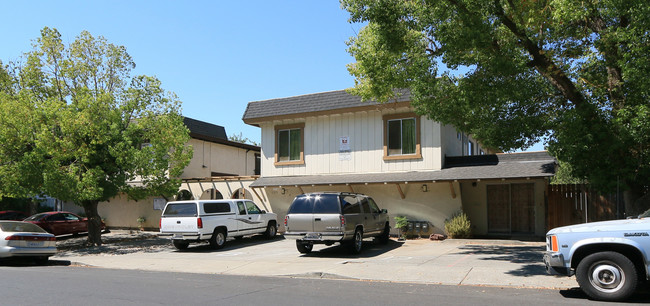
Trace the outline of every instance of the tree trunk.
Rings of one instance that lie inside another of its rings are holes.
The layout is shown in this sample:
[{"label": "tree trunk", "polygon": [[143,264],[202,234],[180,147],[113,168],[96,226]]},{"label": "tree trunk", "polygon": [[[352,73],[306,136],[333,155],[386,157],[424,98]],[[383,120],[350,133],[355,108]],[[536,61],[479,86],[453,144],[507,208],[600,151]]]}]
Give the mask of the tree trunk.
[{"label": "tree trunk", "polygon": [[97,209],[99,201],[83,201],[82,204],[84,208],[86,215],[88,219],[88,234],[87,245],[92,246],[102,246],[101,231],[101,224],[102,222]]}]

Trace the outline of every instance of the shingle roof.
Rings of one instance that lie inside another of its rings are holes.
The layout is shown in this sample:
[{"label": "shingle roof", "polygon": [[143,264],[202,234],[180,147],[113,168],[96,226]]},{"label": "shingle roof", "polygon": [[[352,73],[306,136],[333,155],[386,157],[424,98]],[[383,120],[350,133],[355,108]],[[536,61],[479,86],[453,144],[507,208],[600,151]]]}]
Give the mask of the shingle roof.
[{"label": "shingle roof", "polygon": [[190,137],[195,139],[217,143],[240,148],[248,149],[259,152],[261,147],[227,140],[228,138],[224,127],[194,119],[186,117],[183,118],[185,126],[190,130]]},{"label": "shingle roof", "polygon": [[225,129],[224,127],[190,118],[184,117],[183,119],[184,123],[190,131],[191,136],[194,138],[202,138],[217,139],[228,140]]},{"label": "shingle roof", "polygon": [[554,176],[555,170],[555,160],[546,152],[532,152],[528,153],[522,153],[487,155],[491,158],[485,158],[489,163],[469,165],[458,165],[435,171],[417,171],[405,172],[323,175],[296,176],[262,177],[253,183],[250,187],[309,185],[338,184],[389,183],[412,182],[472,180],[537,178]]},{"label": "shingle roof", "polygon": [[[246,122],[255,119],[267,117],[319,112],[359,107],[363,107],[379,105],[380,103],[373,101],[362,101],[360,97],[348,93],[344,90],[319,93],[290,97],[250,102],[247,107],[242,119]],[[410,101],[410,93],[405,90],[399,90],[397,98],[390,102],[406,102]]]}]

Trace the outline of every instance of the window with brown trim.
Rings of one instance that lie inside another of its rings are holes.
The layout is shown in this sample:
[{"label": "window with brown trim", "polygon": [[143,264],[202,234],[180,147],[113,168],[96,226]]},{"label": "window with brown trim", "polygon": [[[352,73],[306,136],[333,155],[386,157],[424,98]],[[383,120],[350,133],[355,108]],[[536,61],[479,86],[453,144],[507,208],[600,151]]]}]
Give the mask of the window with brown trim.
[{"label": "window with brown trim", "polygon": [[384,127],[384,160],[413,159],[422,158],[421,154],[420,137],[420,123],[419,116],[414,113],[406,113],[402,114],[383,115]]},{"label": "window with brown trim", "polygon": [[275,126],[275,165],[289,165],[304,164],[304,123],[299,124]]}]

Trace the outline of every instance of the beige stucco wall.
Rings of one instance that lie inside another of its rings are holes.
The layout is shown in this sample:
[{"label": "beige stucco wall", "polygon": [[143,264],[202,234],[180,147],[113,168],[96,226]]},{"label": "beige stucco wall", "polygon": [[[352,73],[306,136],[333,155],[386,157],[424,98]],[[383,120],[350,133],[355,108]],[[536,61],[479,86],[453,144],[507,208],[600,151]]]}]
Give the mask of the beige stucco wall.
[{"label": "beige stucco wall", "polygon": [[[114,198],[106,202],[100,202],[98,206],[98,213],[104,219],[107,226],[115,228],[139,228],[137,220],[140,217],[145,217],[146,221],[143,226],[148,229],[157,230],[159,227],[159,221],[162,211],[154,209],[154,198],[137,201],[129,200],[126,196],[122,195]],[[200,199],[209,199],[210,189],[216,188],[222,195],[225,200],[231,198],[238,193],[242,197],[252,200],[262,209],[272,212],[271,208],[267,203],[265,195],[263,190],[257,190],[257,196],[249,186],[255,180],[222,180],[213,182],[197,182],[183,183],[179,189],[191,191],[195,198]]]},{"label": "beige stucco wall", "polygon": [[[534,209],[535,231],[535,236],[544,236],[546,231],[545,226],[546,222],[545,217],[546,205],[545,194],[547,182],[545,179],[534,179],[528,180],[525,179],[521,180],[510,180],[504,181],[500,180],[471,182],[462,182],[460,186],[462,194],[462,204],[463,210],[468,216],[472,224],[473,234],[478,235],[488,235],[487,187],[487,185],[498,184],[534,183],[534,199],[535,205]],[[472,183],[476,183],[476,186],[472,186]]]},{"label": "beige stucco wall", "polygon": [[255,165],[255,151],[241,148],[194,139],[192,139],[187,143],[193,147],[193,157],[181,176],[181,178],[199,178],[210,177],[212,172],[227,173],[242,176],[247,176],[254,175]]},{"label": "beige stucco wall", "polygon": [[[422,183],[399,184],[406,198],[402,199],[397,188],[394,184],[383,184],[353,185],[354,192],[361,193],[371,196],[377,203],[380,208],[388,210],[393,234],[398,233],[394,225],[396,216],[405,216],[414,221],[428,221],[432,227],[432,233],[444,233],[444,221],[456,212],[461,209],[460,187],[458,183],[451,183],[457,196],[453,198],[450,183],[444,182],[442,183],[427,183],[427,192],[422,191]],[[266,193],[273,209],[282,225],[280,230],[284,232],[283,220],[294,197],[302,193],[300,189],[295,187],[267,187]],[[347,186],[316,186],[312,187],[302,187],[304,192],[329,191],[350,191]],[[283,188],[285,193],[281,194]]]}]

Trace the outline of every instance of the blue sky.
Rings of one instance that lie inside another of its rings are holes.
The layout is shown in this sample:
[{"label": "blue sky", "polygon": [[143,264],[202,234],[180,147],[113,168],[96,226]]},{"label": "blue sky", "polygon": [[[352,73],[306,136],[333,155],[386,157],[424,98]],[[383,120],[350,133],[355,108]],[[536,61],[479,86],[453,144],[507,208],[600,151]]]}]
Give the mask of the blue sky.
[{"label": "blue sky", "polygon": [[354,83],[345,66],[355,60],[346,52],[346,41],[360,30],[360,26],[348,23],[348,14],[340,8],[338,1],[300,1],[296,0],[266,1],[120,1],[4,1],[0,27],[3,40],[0,57],[3,62],[18,59],[22,53],[30,50],[32,41],[40,35],[40,30],[45,26],[58,29],[67,44],[85,29],[95,36],[103,36],[111,43],[125,46],[137,65],[132,75],[144,74],[159,77],[164,88],[177,94],[183,103],[183,115],[196,119],[224,126],[228,135],[239,134],[259,142],[261,130],[243,123],[241,119],[248,102],[350,88]]}]

